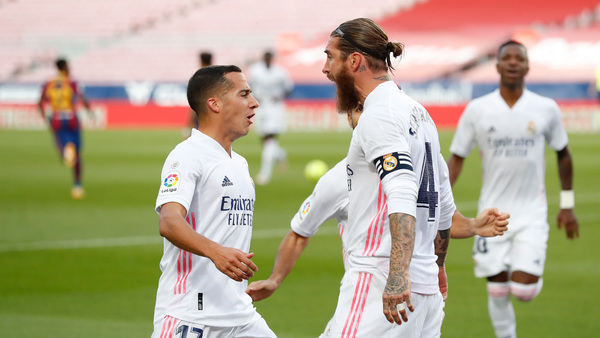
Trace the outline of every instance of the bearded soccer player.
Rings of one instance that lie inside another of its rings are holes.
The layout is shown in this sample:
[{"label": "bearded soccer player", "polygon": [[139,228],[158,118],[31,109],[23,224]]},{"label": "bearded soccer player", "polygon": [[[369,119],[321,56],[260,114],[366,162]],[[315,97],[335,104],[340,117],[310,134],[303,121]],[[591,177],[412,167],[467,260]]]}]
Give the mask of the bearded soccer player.
[{"label": "bearded soccer player", "polygon": [[452,155],[448,163],[451,183],[455,183],[462,169],[464,160],[476,145],[482,157],[483,180],[479,202],[479,210],[494,205],[511,214],[511,227],[502,238],[486,238],[476,237],[474,244],[475,276],[487,278],[488,304],[489,314],[497,337],[516,337],[516,318],[510,298],[511,293],[518,301],[532,301],[541,291],[549,228],[547,217],[548,209],[545,190],[545,145],[556,151],[560,181],[562,189],[557,223],[559,228],[565,228],[567,237],[571,239],[579,236],[577,220],[574,211],[574,194],[572,188],[572,160],[568,145],[568,137],[562,123],[559,107],[552,99],[538,95],[526,89],[524,79],[529,69],[528,56],[525,46],[516,41],[508,41],[500,46],[497,58],[497,70],[500,76],[500,85],[498,90],[469,102],[461,117],[450,148]]},{"label": "bearded soccer player", "polygon": [[82,186],[81,133],[81,129],[80,122],[77,115],[77,100],[81,101],[89,114],[93,117],[88,101],[79,85],[70,78],[68,62],[64,59],[58,59],[55,64],[58,70],[57,76],[53,79],[47,82],[43,87],[41,97],[38,104],[38,108],[43,118],[46,119],[45,109],[45,105],[48,104],[52,107],[52,114],[49,119],[49,123],[53,131],[56,145],[66,166],[73,169],[74,183],[71,192],[73,199],[81,199],[84,195],[84,191]]},{"label": "bearded soccer player", "polygon": [[360,18],[343,23],[331,33],[325,50],[326,61],[322,71],[337,85],[337,105],[340,112],[350,111],[358,101],[364,108],[359,124],[354,130],[346,161],[349,197],[348,218],[347,270],[343,278],[336,310],[330,326],[322,336],[331,337],[439,336],[443,317],[443,297],[439,289],[438,274],[443,265],[450,234],[451,221],[456,209],[440,148],[436,126],[424,107],[409,97],[391,78],[392,58],[402,55],[404,48],[402,44],[389,41],[387,34],[373,20]]}]

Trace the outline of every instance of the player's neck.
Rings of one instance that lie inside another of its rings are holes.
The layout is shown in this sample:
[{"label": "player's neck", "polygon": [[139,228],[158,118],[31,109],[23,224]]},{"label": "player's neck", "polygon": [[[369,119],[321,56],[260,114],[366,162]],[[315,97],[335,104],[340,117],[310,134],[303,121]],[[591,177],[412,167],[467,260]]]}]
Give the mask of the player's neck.
[{"label": "player's neck", "polygon": [[524,91],[524,85],[516,86],[507,86],[501,85],[500,88],[500,94],[501,96],[509,107],[511,108],[515,105],[518,100],[522,95]]},{"label": "player's neck", "polygon": [[356,87],[360,95],[360,102],[363,103],[367,96],[378,86],[383,83],[392,80],[386,72],[381,72],[376,74],[372,73],[367,74],[361,79],[356,81]]},{"label": "player's neck", "polygon": [[200,125],[198,129],[199,131],[218,142],[228,154],[231,158],[231,152],[233,140],[231,140],[229,136],[222,133],[223,129],[217,128],[212,128],[208,126],[204,126]]}]

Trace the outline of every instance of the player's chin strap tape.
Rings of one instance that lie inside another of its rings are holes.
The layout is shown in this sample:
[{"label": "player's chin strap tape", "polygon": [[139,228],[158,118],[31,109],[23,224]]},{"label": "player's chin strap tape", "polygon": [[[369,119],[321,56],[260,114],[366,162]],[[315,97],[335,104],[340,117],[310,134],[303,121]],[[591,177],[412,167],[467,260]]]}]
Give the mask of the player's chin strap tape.
[{"label": "player's chin strap tape", "polygon": [[403,169],[413,171],[412,161],[410,155],[407,153],[399,153],[395,152],[393,153],[384,155],[375,159],[373,162],[377,170],[381,180],[387,175],[392,172]]}]

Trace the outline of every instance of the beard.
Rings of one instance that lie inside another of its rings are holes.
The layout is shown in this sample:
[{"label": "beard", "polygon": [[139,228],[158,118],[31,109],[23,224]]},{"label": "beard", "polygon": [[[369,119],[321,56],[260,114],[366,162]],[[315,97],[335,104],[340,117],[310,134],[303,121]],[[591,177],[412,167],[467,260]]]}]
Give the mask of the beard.
[{"label": "beard", "polygon": [[337,89],[336,96],[337,96],[336,107],[339,113],[346,113],[350,112],[358,106],[359,100],[359,94],[355,87],[355,82],[354,78],[350,74],[345,66],[342,70],[333,80],[336,84]]}]

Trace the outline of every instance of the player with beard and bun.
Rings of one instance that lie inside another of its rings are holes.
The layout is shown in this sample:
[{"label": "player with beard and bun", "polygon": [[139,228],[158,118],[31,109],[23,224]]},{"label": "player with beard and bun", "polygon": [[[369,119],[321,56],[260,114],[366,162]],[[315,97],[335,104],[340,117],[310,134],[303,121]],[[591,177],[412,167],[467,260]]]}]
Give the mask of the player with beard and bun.
[{"label": "player with beard and bun", "polygon": [[476,145],[479,149],[484,173],[479,203],[479,210],[494,205],[512,214],[511,227],[503,238],[475,238],[473,252],[476,277],[487,277],[488,304],[489,314],[497,337],[516,337],[516,319],[510,296],[522,301],[532,301],[541,291],[549,228],[547,217],[548,208],[545,189],[545,145],[556,151],[559,175],[562,189],[557,224],[559,228],[565,227],[568,239],[579,237],[577,220],[574,211],[574,194],[572,188],[572,160],[568,145],[568,137],[562,123],[559,107],[553,100],[536,94],[526,89],[524,79],[529,69],[526,47],[518,42],[510,40],[501,45],[498,51],[497,70],[500,76],[500,85],[498,90],[469,102],[461,117],[450,148],[452,155],[448,163],[452,185],[460,174],[465,159]]},{"label": "player with beard and bun", "polygon": [[343,23],[331,33],[325,52],[327,56],[323,71],[337,86],[337,106],[341,113],[350,110],[359,102],[364,108],[360,121],[354,131],[348,152],[346,172],[348,180],[349,198],[347,236],[347,270],[342,280],[337,306],[333,319],[321,337],[438,337],[440,333],[443,316],[443,298],[439,288],[438,275],[443,268],[450,235],[451,220],[456,208],[454,204],[445,162],[441,154],[436,126],[424,107],[406,95],[391,78],[392,58],[403,55],[404,47],[401,43],[390,42],[386,33],[371,19],[359,18]]}]

